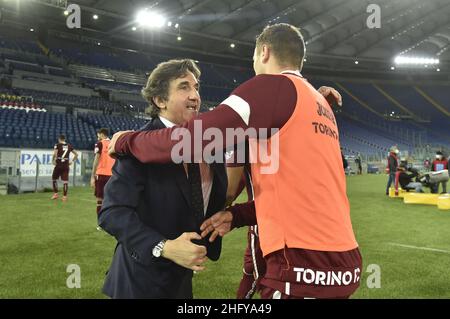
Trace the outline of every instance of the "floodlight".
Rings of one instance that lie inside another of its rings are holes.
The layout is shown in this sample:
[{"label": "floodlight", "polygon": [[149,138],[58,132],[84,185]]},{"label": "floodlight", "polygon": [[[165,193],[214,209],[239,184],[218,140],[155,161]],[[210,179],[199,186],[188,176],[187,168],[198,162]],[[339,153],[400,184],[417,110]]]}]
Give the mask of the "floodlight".
[{"label": "floodlight", "polygon": [[161,15],[153,11],[150,11],[146,9],[139,11],[137,15],[136,20],[140,25],[148,27],[155,27],[159,28],[165,25],[165,18]]},{"label": "floodlight", "polygon": [[431,65],[435,65],[440,63],[439,59],[429,58],[417,57],[397,56],[394,61],[398,65],[422,65],[426,66]]}]

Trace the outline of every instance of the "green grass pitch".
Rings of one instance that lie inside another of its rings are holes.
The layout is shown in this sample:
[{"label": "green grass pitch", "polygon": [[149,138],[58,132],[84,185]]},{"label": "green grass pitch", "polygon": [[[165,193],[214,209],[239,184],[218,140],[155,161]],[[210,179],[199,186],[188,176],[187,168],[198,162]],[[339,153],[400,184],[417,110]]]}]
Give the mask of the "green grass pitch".
[{"label": "green grass pitch", "polygon": [[[69,202],[50,201],[51,193],[44,193],[2,196],[0,202],[0,298],[106,298],[101,292],[105,272],[109,266],[115,245],[115,240],[107,234],[96,230],[95,199],[91,188],[69,188]],[[383,175],[348,176],[347,183],[353,226],[363,256],[362,285],[352,298],[450,298],[450,211],[439,211],[436,206],[414,205],[404,205],[401,199],[391,199],[383,194],[387,177]],[[208,262],[206,271],[194,275],[194,298],[234,298],[241,275],[243,253],[246,245],[246,228],[235,230],[224,238],[222,256],[218,262]],[[66,272],[68,264],[78,264],[81,270],[81,288],[68,288],[65,283],[70,273]],[[379,265],[381,273],[381,288],[368,288],[367,281],[372,282],[373,276],[367,267],[372,264]]]}]

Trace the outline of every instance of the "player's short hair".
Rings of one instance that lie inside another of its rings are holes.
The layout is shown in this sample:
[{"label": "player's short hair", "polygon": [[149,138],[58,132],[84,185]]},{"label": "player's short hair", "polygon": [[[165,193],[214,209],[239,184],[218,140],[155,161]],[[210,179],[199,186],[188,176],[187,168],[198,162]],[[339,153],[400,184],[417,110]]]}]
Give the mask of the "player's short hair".
[{"label": "player's short hair", "polygon": [[151,73],[148,78],[146,86],[142,90],[142,96],[149,102],[149,106],[146,110],[146,113],[150,114],[153,118],[158,116],[161,110],[155,103],[153,99],[159,97],[164,100],[168,100],[170,82],[175,79],[186,76],[187,72],[191,72],[197,80],[200,78],[201,72],[199,68],[193,60],[187,59],[176,60],[174,59],[158,64],[156,68]]},{"label": "player's short hair", "polygon": [[265,27],[261,34],[258,35],[256,39],[256,49],[258,53],[264,44],[270,47],[280,66],[294,66],[301,69],[305,54],[305,45],[303,37],[299,29],[292,25],[285,23],[281,23],[277,24],[271,25]]},{"label": "player's short hair", "polygon": [[59,135],[58,139],[64,141],[66,140],[66,138],[64,134],[60,134],[62,135]]},{"label": "player's short hair", "polygon": [[105,136],[109,136],[109,129],[107,128],[101,128],[96,132],[99,134],[103,134]]}]

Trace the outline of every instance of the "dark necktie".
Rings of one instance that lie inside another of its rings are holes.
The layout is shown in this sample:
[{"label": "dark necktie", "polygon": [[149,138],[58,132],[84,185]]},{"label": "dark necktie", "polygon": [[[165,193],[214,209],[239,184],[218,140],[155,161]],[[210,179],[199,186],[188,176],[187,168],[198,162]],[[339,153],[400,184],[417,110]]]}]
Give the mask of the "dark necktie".
[{"label": "dark necktie", "polygon": [[191,163],[187,164],[188,168],[188,178],[190,186],[191,196],[191,202],[194,212],[196,220],[199,226],[200,226],[204,218],[204,208],[202,188],[201,178],[200,171],[200,167],[198,163]]}]

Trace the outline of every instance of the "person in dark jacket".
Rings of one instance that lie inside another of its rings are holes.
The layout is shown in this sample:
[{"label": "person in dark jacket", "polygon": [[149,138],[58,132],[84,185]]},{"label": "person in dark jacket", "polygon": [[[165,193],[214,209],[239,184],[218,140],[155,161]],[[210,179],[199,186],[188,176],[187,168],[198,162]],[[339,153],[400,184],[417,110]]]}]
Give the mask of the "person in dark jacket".
[{"label": "person in dark jacket", "polygon": [[386,173],[387,172],[389,176],[386,188],[386,195],[389,195],[389,189],[391,185],[395,180],[395,177],[398,165],[398,160],[397,156],[399,153],[399,149],[395,146],[390,147],[390,152],[387,161]]},{"label": "person in dark jacket", "polygon": [[357,174],[360,175],[362,174],[362,161],[361,154],[358,152],[357,156],[355,158],[355,162],[357,165]]},{"label": "person in dark jacket", "polygon": [[[99,226],[117,239],[117,245],[103,288],[104,293],[113,298],[155,298],[188,299],[193,298],[192,283],[193,271],[202,271],[207,258],[217,261],[221,252],[221,242],[211,242],[200,237],[200,226],[203,220],[225,207],[227,184],[226,170],[223,163],[155,164],[142,164],[132,157],[122,157],[115,162],[112,176],[106,185],[103,204],[99,216]],[[149,102],[153,119],[141,130],[145,131],[155,130],[181,124],[198,114],[200,106],[200,99],[198,82],[200,71],[192,60],[173,60],[159,64],[152,73],[142,94]]]},{"label": "person in dark jacket", "polygon": [[415,192],[422,193],[424,192],[422,183],[413,181],[414,178],[418,177],[418,171],[412,168],[408,168],[407,163],[403,161],[399,166],[396,174],[395,183],[395,194],[398,195],[398,187],[400,183],[401,188],[408,191],[413,189]]}]

